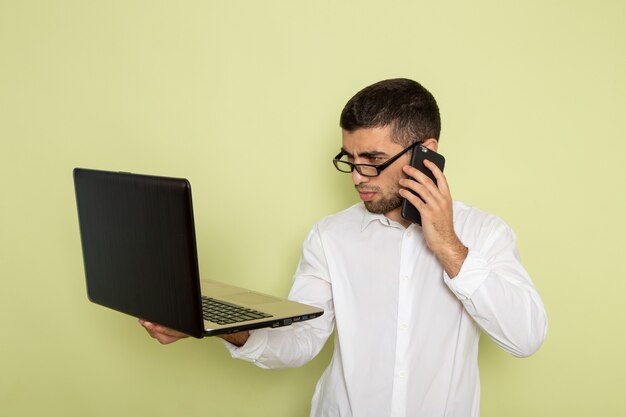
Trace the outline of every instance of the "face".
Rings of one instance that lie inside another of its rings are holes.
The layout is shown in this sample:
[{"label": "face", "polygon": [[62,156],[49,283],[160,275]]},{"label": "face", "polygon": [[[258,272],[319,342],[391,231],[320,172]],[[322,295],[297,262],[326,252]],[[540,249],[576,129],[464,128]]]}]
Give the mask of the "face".
[{"label": "face", "polygon": [[[398,192],[400,188],[399,180],[406,177],[401,168],[410,162],[410,151],[390,165],[376,177],[366,177],[359,174],[355,169],[352,173],[352,180],[367,210],[373,213],[383,214],[394,220],[400,221],[400,207],[403,201]],[[373,128],[361,129],[352,132],[342,131],[342,149],[349,157],[349,161],[353,163],[376,164],[381,164],[404,149],[402,145],[392,142],[391,137],[392,130],[390,126]]]}]

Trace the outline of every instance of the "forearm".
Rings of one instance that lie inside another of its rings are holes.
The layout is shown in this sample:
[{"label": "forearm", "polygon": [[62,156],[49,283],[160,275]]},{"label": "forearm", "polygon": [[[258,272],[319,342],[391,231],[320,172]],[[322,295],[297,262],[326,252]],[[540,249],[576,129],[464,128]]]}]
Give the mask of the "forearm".
[{"label": "forearm", "polygon": [[239,347],[224,337],[221,337],[229,343],[225,343],[233,358],[239,359],[253,363],[257,366],[266,369],[295,368],[303,365],[315,357],[323,346],[332,330],[324,330],[319,325],[324,326],[323,316],[313,320],[275,329],[259,329],[251,332],[244,345]]},{"label": "forearm", "polygon": [[[473,301],[473,305],[476,310],[475,319],[492,340],[505,350],[518,357],[527,357],[536,352],[542,344],[547,330],[547,320],[544,308],[535,291],[531,289],[513,286],[499,278],[490,278],[490,282],[485,284],[484,288],[479,289]],[[490,292],[488,296],[482,293]],[[494,297],[498,299],[495,303]]]},{"label": "forearm", "polygon": [[457,276],[453,279],[446,279],[446,283],[464,305],[465,309],[483,331],[503,349],[518,357],[526,357],[538,350],[544,339],[547,327],[546,313],[540,297],[525,271],[520,264],[511,260],[507,262],[490,262],[483,256],[475,252],[470,252],[465,263]]}]

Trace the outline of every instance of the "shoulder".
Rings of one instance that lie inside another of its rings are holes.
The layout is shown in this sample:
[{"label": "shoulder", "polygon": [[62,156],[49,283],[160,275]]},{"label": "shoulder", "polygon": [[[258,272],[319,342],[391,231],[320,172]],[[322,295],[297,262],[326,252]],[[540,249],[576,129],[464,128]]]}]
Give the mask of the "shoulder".
[{"label": "shoulder", "polygon": [[362,227],[364,216],[366,212],[365,208],[362,203],[358,203],[337,213],[322,218],[315,223],[310,230],[305,241],[305,243],[315,240],[325,241],[329,240],[336,241],[354,238],[360,231]]},{"label": "shoulder", "polygon": [[314,227],[320,231],[325,231],[357,227],[361,226],[365,213],[365,209],[362,203],[358,203],[337,213],[325,217],[316,222]]},{"label": "shoulder", "polygon": [[468,205],[459,201],[454,201],[454,227],[461,240],[465,242],[472,242],[490,240],[495,238],[515,241],[516,237],[513,231],[506,222],[496,215]]},{"label": "shoulder", "polygon": [[496,215],[469,205],[459,201],[455,201],[453,208],[455,226],[467,225],[475,227],[508,227],[502,219]]}]

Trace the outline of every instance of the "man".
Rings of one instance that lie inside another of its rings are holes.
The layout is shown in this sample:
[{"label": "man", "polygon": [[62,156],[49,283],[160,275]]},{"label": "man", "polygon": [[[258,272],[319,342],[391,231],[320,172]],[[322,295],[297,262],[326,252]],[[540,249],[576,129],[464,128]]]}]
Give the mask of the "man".
[{"label": "man", "polygon": [[[341,115],[342,149],[333,162],[340,171],[349,172],[363,202],[319,221],[306,238],[289,298],[325,309],[323,317],[280,329],[266,329],[223,336],[233,357],[250,361],[263,368],[297,367],[314,358],[336,326],[336,337],[333,359],[316,386],[310,416],[373,417],[392,416],[479,416],[478,340],[481,330],[505,350],[520,358],[534,353],[543,342],[548,324],[542,302],[529,277],[519,261],[513,232],[497,217],[452,200],[446,177],[432,162],[424,162],[437,180],[437,184],[408,164],[417,143],[437,152],[440,129],[439,109],[432,95],[417,82],[405,79],[384,80],[360,91],[347,103]],[[170,343],[186,335],[142,321],[148,332],[162,343]],[[422,214],[422,228],[402,218],[400,211],[404,197]]]}]

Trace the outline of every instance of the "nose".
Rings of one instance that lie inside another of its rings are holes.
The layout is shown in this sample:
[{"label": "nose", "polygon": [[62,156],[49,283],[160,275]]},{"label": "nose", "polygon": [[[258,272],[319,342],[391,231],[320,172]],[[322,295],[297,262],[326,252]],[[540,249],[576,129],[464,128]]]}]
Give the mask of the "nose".
[{"label": "nose", "polygon": [[356,185],[357,186],[361,184],[361,183],[365,183],[369,181],[369,178],[358,173],[358,172],[355,168],[352,172],[352,180],[355,186]]}]

